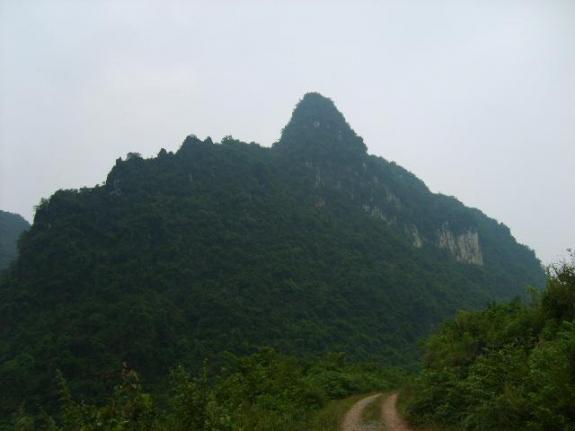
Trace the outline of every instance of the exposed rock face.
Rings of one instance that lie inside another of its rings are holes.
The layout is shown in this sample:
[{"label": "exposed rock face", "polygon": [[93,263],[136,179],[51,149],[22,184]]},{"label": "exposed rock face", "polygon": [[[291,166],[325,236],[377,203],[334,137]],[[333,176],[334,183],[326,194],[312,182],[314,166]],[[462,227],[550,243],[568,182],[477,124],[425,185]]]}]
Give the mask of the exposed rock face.
[{"label": "exposed rock face", "polygon": [[391,204],[395,207],[397,208],[401,208],[401,203],[398,197],[391,192],[389,190],[387,187],[384,187],[385,198],[387,202]]},{"label": "exposed rock face", "polygon": [[412,225],[406,228],[406,229],[409,235],[411,235],[412,239],[412,245],[416,248],[421,248],[423,245],[423,240],[420,234],[418,229],[416,225]]},{"label": "exposed rock face", "polygon": [[389,225],[393,224],[396,222],[394,220],[388,217],[382,209],[376,206],[372,206],[365,204],[363,206],[362,204],[362,209],[372,217],[379,219],[385,222]]},{"label": "exposed rock face", "polygon": [[457,235],[450,230],[448,225],[444,224],[438,233],[438,244],[440,248],[447,249],[454,256],[456,260],[461,262],[483,266],[483,258],[479,241],[479,236],[477,232],[469,230]]}]

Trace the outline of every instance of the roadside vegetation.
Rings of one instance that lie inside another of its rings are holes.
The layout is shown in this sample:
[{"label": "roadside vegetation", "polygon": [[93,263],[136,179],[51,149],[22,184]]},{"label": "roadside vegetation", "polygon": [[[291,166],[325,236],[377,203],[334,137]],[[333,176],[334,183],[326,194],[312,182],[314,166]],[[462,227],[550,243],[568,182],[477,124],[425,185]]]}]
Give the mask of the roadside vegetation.
[{"label": "roadside vegetation", "polygon": [[102,430],[124,431],[131,430],[241,431],[301,431],[302,427],[314,431],[329,431],[338,429],[340,418],[357,399],[349,395],[394,387],[403,377],[403,372],[367,365],[347,364],[343,354],[329,354],[314,361],[306,361],[279,354],[270,348],[246,357],[229,356],[217,374],[210,374],[207,364],[199,376],[193,376],[182,366],[172,370],[168,386],[162,396],[151,396],[145,389],[136,372],[126,368],[122,370],[119,383],[104,402],[97,404],[86,403],[71,393],[64,377],[59,372],[55,378],[60,401],[55,414],[49,415],[41,410],[31,415],[23,407],[8,428],[18,430],[83,431]]},{"label": "roadside vegetation", "polygon": [[345,415],[356,402],[365,397],[365,393],[361,395],[354,395],[343,399],[331,400],[320,410],[312,416],[307,425],[307,430],[312,431],[332,431],[339,430],[343,419]]},{"label": "roadside vegetation", "polygon": [[376,398],[374,402],[369,403],[364,409],[362,413],[362,420],[364,424],[368,425],[378,426],[382,421],[382,402],[386,395],[381,395]]},{"label": "roadside vegetation", "polygon": [[547,287],[544,291],[534,291],[532,301],[528,304],[517,301],[508,304],[492,305],[480,312],[462,312],[453,320],[446,323],[425,344],[424,371],[404,393],[404,410],[413,424],[419,426],[473,431],[492,430],[565,431],[575,430],[575,254],[572,261],[549,268]]}]

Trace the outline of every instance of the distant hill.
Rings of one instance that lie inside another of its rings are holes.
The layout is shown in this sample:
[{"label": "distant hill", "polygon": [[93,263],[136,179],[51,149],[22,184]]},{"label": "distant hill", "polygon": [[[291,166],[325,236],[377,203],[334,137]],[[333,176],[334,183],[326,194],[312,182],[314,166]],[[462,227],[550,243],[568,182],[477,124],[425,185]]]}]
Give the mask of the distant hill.
[{"label": "distant hill", "polygon": [[20,257],[0,288],[0,379],[4,382],[4,408],[15,408],[23,397],[31,403],[51,397],[53,369],[60,368],[75,391],[91,397],[103,393],[109,377],[122,361],[140,371],[147,381],[162,382],[169,367],[177,363],[195,364],[224,350],[247,354],[264,345],[301,356],[329,351],[347,351],[352,358],[401,365],[415,361],[418,339],[459,308],[477,308],[487,303],[523,295],[526,285],[544,285],[544,273],[533,251],[515,241],[507,227],[448,196],[431,193],[421,180],[393,162],[368,154],[363,140],[352,130],[330,99],[311,92],[300,101],[277,143],[268,148],[227,137],[218,144],[189,135],[175,154],[162,149],[156,158],[145,159],[132,152],[126,160],[118,159],[103,185],[77,190],[60,190],[38,207],[32,227],[20,243]]},{"label": "distant hill", "polygon": [[20,215],[0,210],[0,271],[8,267],[8,265],[17,257],[17,241],[21,234],[30,227],[30,224]]}]

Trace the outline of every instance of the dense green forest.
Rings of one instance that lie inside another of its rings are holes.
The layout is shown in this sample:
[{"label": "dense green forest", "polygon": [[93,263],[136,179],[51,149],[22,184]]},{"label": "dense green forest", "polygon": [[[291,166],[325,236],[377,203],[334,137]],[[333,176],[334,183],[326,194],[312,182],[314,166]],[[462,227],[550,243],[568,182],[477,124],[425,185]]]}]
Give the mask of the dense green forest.
[{"label": "dense green forest", "polygon": [[416,367],[418,353],[417,340],[460,309],[477,309],[494,300],[507,300],[524,295],[526,285],[544,286],[544,273],[532,250],[517,243],[507,227],[450,197],[430,192],[422,181],[393,162],[368,154],[362,139],[351,129],[332,101],[312,92],[301,100],[277,143],[270,148],[225,137],[220,144],[189,135],[176,153],[161,150],[156,157],[145,159],[135,152],[117,161],[103,184],[78,190],[59,190],[38,205],[32,228],[23,234],[19,243],[19,257],[0,280],[0,345],[1,415],[6,418],[25,403],[27,411],[54,410],[58,404],[53,382],[58,369],[65,377],[71,392],[87,402],[101,405],[117,383],[113,377],[122,363],[137,371],[153,396],[162,396],[170,369],[180,363],[197,373],[205,358],[217,366],[224,351],[244,357],[267,347],[304,359],[330,352],[347,352],[350,360]]},{"label": "dense green forest", "polygon": [[425,427],[431,425],[443,430],[490,430],[575,431],[575,260],[551,268],[546,290],[533,292],[532,301],[526,304],[519,301],[503,304],[494,304],[480,312],[461,312],[426,341],[424,359],[424,371],[405,395],[406,410],[413,423]]},{"label": "dense green forest", "polygon": [[21,234],[26,230],[30,228],[30,224],[22,217],[20,215],[0,210],[0,271],[5,270],[16,257],[18,252],[17,247],[17,241]]}]

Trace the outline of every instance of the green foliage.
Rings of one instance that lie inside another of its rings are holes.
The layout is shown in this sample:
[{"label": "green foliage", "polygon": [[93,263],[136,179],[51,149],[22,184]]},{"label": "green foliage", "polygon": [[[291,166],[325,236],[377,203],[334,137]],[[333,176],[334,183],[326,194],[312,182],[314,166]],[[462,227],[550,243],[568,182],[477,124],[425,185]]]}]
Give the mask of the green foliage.
[{"label": "green foliage", "polygon": [[8,267],[12,261],[16,258],[18,252],[17,247],[18,240],[21,234],[30,228],[29,223],[19,215],[0,210],[0,271],[1,271]]},{"label": "green foliage", "polygon": [[231,418],[228,410],[229,406],[224,406],[216,401],[216,392],[209,386],[206,367],[204,366],[201,376],[197,378],[193,378],[188,370],[180,366],[171,371],[170,377],[170,386],[168,402],[167,429],[176,431],[180,430],[185,431],[189,430],[208,431],[226,430],[231,429]]},{"label": "green foliage", "polygon": [[423,372],[406,394],[407,412],[414,423],[421,426],[431,425],[467,430],[501,430],[564,431],[575,430],[575,260],[570,264],[566,263],[550,269],[547,290],[535,296],[535,301],[526,306],[519,302],[491,306],[484,311],[472,313],[460,313],[455,320],[446,323],[426,343]]},{"label": "green foliage", "polygon": [[335,400],[331,400],[320,410],[312,415],[312,416],[304,429],[308,431],[333,431],[340,430],[343,417],[356,402],[365,397],[365,394],[361,394],[342,399]]},{"label": "green foliage", "polygon": [[[364,392],[392,388],[404,374],[395,370],[347,364],[341,354],[331,355],[312,361],[305,361],[279,354],[271,349],[266,349],[247,357],[226,356],[226,366],[217,373],[210,376],[206,364],[197,378],[180,365],[171,371],[168,387],[160,402],[143,391],[138,375],[132,370],[123,367],[120,382],[105,401],[99,405],[76,401],[61,373],[57,372],[57,384],[59,395],[58,410],[54,418],[46,415],[29,416],[21,409],[12,424],[17,430],[84,431],[127,431],[138,430],[161,431],[270,431],[274,430],[297,431],[309,426],[320,431],[320,425],[334,419],[333,408],[330,415],[323,408],[329,400],[347,397],[354,391]],[[317,377],[329,371],[331,379],[348,379],[357,383],[337,396],[330,395],[329,388],[333,385],[326,376]]]}]

